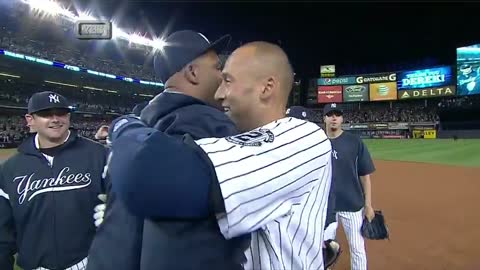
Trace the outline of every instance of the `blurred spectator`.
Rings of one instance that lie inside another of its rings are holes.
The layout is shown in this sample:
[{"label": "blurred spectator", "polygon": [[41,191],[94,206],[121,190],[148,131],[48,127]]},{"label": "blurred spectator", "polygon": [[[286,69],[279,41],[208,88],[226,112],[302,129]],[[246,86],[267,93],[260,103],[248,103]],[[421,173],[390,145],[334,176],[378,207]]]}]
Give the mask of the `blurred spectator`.
[{"label": "blurred spectator", "polygon": [[[376,102],[357,104],[359,103],[344,104],[348,108],[344,110],[344,123],[349,124],[360,123],[383,122],[408,122],[412,123],[425,122],[434,122],[439,121],[438,111],[441,109],[459,107],[466,108],[474,106],[480,107],[480,95],[476,96],[454,97],[446,97],[440,100],[428,100],[425,106],[425,100],[415,100],[404,102],[392,102],[390,107],[390,102],[374,103]],[[314,109],[314,121],[318,123],[323,123],[322,109]]]},{"label": "blurred spectator", "polygon": [[29,97],[35,92],[46,90],[54,91],[67,97],[77,106],[76,111],[99,113],[113,113],[122,114],[129,113],[136,104],[151,99],[151,97],[146,97],[132,94],[131,92],[113,93],[102,91],[98,91],[86,89],[75,89],[53,85],[46,87],[25,83],[21,81],[12,79],[4,79],[0,78],[0,105],[9,105],[26,107]]}]

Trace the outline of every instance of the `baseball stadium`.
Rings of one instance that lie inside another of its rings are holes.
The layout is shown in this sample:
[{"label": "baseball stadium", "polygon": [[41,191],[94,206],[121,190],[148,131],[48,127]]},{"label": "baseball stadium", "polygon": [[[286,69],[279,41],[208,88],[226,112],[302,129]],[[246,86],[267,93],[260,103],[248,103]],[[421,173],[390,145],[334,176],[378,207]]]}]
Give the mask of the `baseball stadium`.
[{"label": "baseball stadium", "polygon": [[[367,72],[357,70],[342,70],[340,66],[318,63],[320,70],[319,76],[304,78],[297,73],[288,106],[305,106],[313,112],[310,121],[325,128],[323,109],[326,104],[337,103],[343,107],[342,129],[361,138],[373,158],[376,170],[372,175],[372,199],[375,210],[383,211],[389,231],[389,240],[365,240],[369,269],[378,270],[435,269],[480,270],[479,248],[480,234],[476,232],[480,225],[477,205],[480,186],[480,74],[480,38],[477,43],[462,44],[448,52],[456,57],[449,62],[428,63],[419,61],[390,67],[380,66]],[[110,40],[83,40],[75,36],[76,20],[99,20],[94,16],[67,8],[53,1],[11,1],[15,4],[0,4],[2,10],[0,16],[0,163],[17,153],[17,147],[31,136],[25,117],[30,97],[36,92],[51,91],[64,96],[74,104],[70,128],[83,137],[94,140],[98,129],[123,115],[130,114],[135,105],[149,101],[164,90],[164,82],[157,77],[152,64],[153,54],[161,52],[164,44],[113,26]],[[345,247],[337,263],[329,269],[350,269],[350,256],[345,235],[339,232],[339,243]],[[228,52],[220,58],[228,58]]]}]

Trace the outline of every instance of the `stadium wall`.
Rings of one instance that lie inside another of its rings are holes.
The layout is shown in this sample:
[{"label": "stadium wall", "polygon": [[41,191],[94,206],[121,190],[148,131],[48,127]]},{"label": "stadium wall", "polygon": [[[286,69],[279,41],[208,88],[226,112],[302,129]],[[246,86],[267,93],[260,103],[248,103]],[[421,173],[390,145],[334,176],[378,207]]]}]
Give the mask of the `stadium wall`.
[{"label": "stadium wall", "polygon": [[473,130],[469,129],[471,130],[439,130],[436,136],[440,139],[449,139],[453,138],[466,139],[473,139],[480,138],[480,129]]}]

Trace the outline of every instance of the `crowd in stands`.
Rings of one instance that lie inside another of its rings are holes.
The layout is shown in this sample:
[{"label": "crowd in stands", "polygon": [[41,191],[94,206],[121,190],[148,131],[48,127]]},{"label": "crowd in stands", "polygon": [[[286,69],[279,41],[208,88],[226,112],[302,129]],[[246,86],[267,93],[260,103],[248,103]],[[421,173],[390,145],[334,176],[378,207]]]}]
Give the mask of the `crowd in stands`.
[{"label": "crowd in stands", "polygon": [[[480,95],[475,96],[453,97],[446,97],[439,100],[438,99],[424,100],[414,100],[403,102],[359,103],[344,104],[344,123],[348,124],[377,122],[407,122],[411,123],[426,122],[435,122],[439,121],[439,111],[444,109],[480,107]],[[323,123],[323,113],[321,109],[317,109],[313,111],[314,113],[314,121],[318,123]]]},{"label": "crowd in stands", "polygon": [[137,104],[150,98],[136,95],[131,92],[127,93],[114,93],[85,89],[74,89],[67,87],[52,85],[44,86],[35,84],[31,84],[12,79],[4,79],[0,78],[0,104],[7,105],[25,107],[27,106],[29,97],[35,92],[44,91],[54,91],[67,97],[71,102],[75,104],[77,111],[96,113],[109,113],[124,114],[129,112]]},{"label": "crowd in stands", "polygon": [[[418,102],[413,101],[406,103],[370,103],[356,104],[352,107],[353,104],[345,105],[344,114],[343,116],[345,124],[365,123],[376,122],[434,122],[439,120],[436,106],[425,106],[424,101]],[[323,123],[323,114],[322,110],[314,110],[314,122]]]},{"label": "crowd in stands", "polygon": [[[159,81],[155,78],[151,63],[141,65],[120,59],[114,60],[100,55],[87,52],[76,43],[80,42],[71,37],[71,42],[56,42],[47,38],[42,40],[41,37],[32,37],[32,32],[36,31],[34,23],[28,30],[28,32],[16,31],[12,30],[8,25],[0,25],[0,49],[2,49],[43,59],[60,62],[71,65],[110,74],[151,81]],[[136,50],[138,54],[144,57],[151,53],[147,50]],[[47,21],[42,21],[42,28],[46,27]],[[27,18],[29,21],[34,19]],[[121,50],[127,50],[127,47]]]},{"label": "crowd in stands", "polygon": [[11,117],[7,116],[0,116],[0,143],[5,143],[17,141],[21,141],[28,136],[28,129],[26,125],[25,119],[23,119],[19,116],[15,116]]},{"label": "crowd in stands", "polygon": [[[344,122],[347,124],[377,122],[407,122],[411,123],[426,122],[435,122],[439,120],[438,113],[440,109],[447,107],[452,108],[474,106],[480,106],[480,96],[474,96],[472,97],[461,97],[445,98],[441,100],[431,100],[427,102],[424,100],[415,100],[406,102],[364,103],[356,103],[344,104]],[[0,142],[17,141],[24,139],[28,134],[28,130],[23,116],[2,116],[0,119]],[[116,115],[105,115],[91,119],[78,116],[81,114],[74,114],[72,121],[72,127],[77,130],[81,135],[92,139],[100,125],[108,124]],[[105,109],[109,107],[108,102],[115,104],[120,102],[121,98],[118,97],[114,99],[106,97],[104,105],[94,104],[93,102],[103,100],[97,96],[90,96],[82,92],[83,97],[77,96],[78,99],[86,100],[91,99],[92,103],[86,106]],[[27,100],[25,96],[10,94],[6,94],[2,92],[0,95],[0,105],[4,105],[5,99],[8,98],[12,101],[21,102],[25,105]],[[322,124],[322,110],[314,110],[314,117],[313,121]],[[129,103],[124,109],[124,113],[129,113],[136,103]]]}]

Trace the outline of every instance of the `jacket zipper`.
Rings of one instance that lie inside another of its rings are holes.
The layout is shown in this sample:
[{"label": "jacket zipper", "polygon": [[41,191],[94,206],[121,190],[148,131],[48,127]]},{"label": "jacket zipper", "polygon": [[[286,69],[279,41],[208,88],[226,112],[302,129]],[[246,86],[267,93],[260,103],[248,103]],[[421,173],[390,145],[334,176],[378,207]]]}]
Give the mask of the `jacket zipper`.
[{"label": "jacket zipper", "polygon": [[[55,257],[56,264],[58,267],[58,252],[56,228],[56,207],[55,192],[50,192],[51,197],[52,195],[53,205],[53,241]],[[53,159],[51,163],[42,153],[42,157],[47,161],[47,164],[50,169],[50,170],[52,177],[55,177],[55,171],[53,166]]]},{"label": "jacket zipper", "polygon": [[[54,210],[53,213],[53,224],[54,248],[56,265],[58,266],[58,246],[57,235],[56,212],[56,208],[57,206],[55,196],[55,192],[51,192],[52,197],[53,201]],[[53,177],[57,176],[56,175],[54,167],[53,159],[51,163],[49,161],[49,163]]]}]

